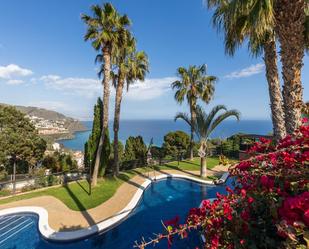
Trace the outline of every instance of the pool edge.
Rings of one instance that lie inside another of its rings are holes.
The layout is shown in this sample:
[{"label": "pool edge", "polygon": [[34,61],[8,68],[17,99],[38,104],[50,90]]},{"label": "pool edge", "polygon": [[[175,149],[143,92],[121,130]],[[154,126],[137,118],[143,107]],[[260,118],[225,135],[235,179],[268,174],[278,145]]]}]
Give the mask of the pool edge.
[{"label": "pool edge", "polygon": [[[33,206],[28,206],[11,208],[0,210],[0,216],[13,214],[20,213],[33,213],[38,215],[39,219],[38,226],[40,234],[46,239],[51,241],[60,242],[71,241],[78,240],[83,238],[88,237],[97,233],[105,231],[119,223],[127,217],[134,209],[138,204],[146,188],[154,181],[163,179],[168,178],[180,178],[190,180],[198,183],[207,184],[213,184],[213,181],[199,179],[192,177],[184,175],[178,174],[169,174],[165,175],[160,175],[151,179],[146,179],[142,185],[138,188],[133,197],[126,207],[124,208],[112,217],[89,227],[78,230],[72,231],[56,231],[49,226],[48,219],[48,214],[47,210],[41,207]],[[225,182],[228,177],[228,173],[224,173],[220,179]]]}]

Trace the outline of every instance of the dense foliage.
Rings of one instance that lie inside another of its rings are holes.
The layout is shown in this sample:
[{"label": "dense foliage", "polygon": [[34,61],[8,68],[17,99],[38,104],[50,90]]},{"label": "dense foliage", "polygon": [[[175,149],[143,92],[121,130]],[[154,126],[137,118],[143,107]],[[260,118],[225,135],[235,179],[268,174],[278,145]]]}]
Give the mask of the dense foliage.
[{"label": "dense foliage", "polygon": [[[115,146],[114,141],[111,143],[110,158],[110,162],[111,162],[109,166],[106,170],[109,171],[106,173],[113,173],[113,169],[114,170],[111,164],[112,164],[112,161],[113,163],[115,159],[114,157],[115,153],[114,155]],[[119,163],[123,162],[124,158],[124,146],[122,142],[120,141],[118,141],[118,157]]]},{"label": "dense foliage", "polygon": [[[90,167],[90,163],[92,168],[94,168],[96,155],[101,135],[103,118],[102,116],[103,114],[103,105],[102,100],[98,97],[97,103],[94,107],[94,115],[92,131],[90,135],[88,140],[85,145],[84,161],[86,169]],[[102,177],[105,173],[105,170],[107,167],[110,161],[110,152],[111,148],[108,128],[105,132],[105,137],[103,146],[101,154],[101,157],[99,171],[98,175]]]},{"label": "dense foliage", "polygon": [[185,238],[190,229],[200,229],[206,240],[204,248],[214,249],[219,248],[227,249],[240,248],[308,248],[309,242],[309,125],[304,125],[297,130],[293,136],[287,136],[275,147],[270,140],[263,139],[252,147],[249,152],[253,155],[249,160],[243,161],[229,169],[230,174],[235,177],[237,183],[234,190],[227,188],[228,194],[224,195],[217,194],[217,199],[212,202],[204,199],[200,208],[194,208],[190,211],[185,225],[172,224],[166,227],[166,234],[160,234],[154,240],[147,242],[143,241],[136,247],[143,248],[147,245],[158,243],[163,238],[167,238],[170,244],[173,235],[178,235]]},{"label": "dense foliage", "polygon": [[77,169],[77,162],[74,160],[73,160],[71,155],[66,153],[64,153],[54,152],[53,154],[45,156],[42,162],[42,164],[46,169],[50,169],[52,173],[65,172],[69,172]]},{"label": "dense foliage", "polygon": [[123,160],[122,164],[122,168],[125,169],[131,168],[139,166],[145,166],[146,164],[146,158],[147,148],[141,136],[137,136],[137,137],[130,136],[126,141],[125,147]]},{"label": "dense foliage", "polygon": [[33,168],[43,157],[44,153],[46,149],[46,142],[39,136],[37,131],[31,123],[29,119],[25,118],[24,114],[13,107],[9,106],[0,106],[0,165],[3,165],[5,170],[10,173],[12,172],[12,161],[15,160],[17,164],[17,173],[26,173],[31,172]]},{"label": "dense foliage", "polygon": [[174,131],[176,132],[171,132],[167,133],[164,137],[163,149],[166,155],[176,158],[180,155],[184,156],[182,157],[187,157],[189,154],[190,142],[190,138],[188,134],[182,131]]}]

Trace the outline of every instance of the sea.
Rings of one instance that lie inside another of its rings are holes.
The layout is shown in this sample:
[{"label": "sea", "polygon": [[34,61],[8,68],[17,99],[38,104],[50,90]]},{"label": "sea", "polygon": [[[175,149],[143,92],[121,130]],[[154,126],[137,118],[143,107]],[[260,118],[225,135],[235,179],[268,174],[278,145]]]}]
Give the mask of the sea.
[{"label": "sea", "polygon": [[[175,123],[174,120],[121,120],[120,124],[119,139],[124,145],[126,140],[130,136],[142,136],[145,143],[149,144],[152,138],[154,145],[161,146],[163,142],[164,137],[168,132],[180,130],[190,133],[190,130],[187,124],[183,121],[179,120]],[[269,120],[242,120],[238,122],[234,120],[226,120],[221,123],[212,134],[211,138],[218,138],[223,139],[228,137],[237,133],[268,135],[272,132],[272,122]],[[73,139],[66,139],[58,141],[60,143],[65,147],[74,150],[84,151],[84,143],[88,140],[92,127],[92,121],[83,121],[83,123],[87,129],[87,131],[75,132]],[[109,125],[111,141],[113,139],[113,123],[111,121]]]}]

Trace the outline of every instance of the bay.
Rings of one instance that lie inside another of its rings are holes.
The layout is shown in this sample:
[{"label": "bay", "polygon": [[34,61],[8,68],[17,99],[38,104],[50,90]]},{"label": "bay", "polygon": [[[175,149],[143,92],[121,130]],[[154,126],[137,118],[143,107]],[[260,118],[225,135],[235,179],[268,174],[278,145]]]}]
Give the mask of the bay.
[{"label": "bay", "polygon": [[[136,136],[141,135],[143,138],[145,143],[148,144],[152,138],[155,145],[161,145],[163,142],[164,135],[171,131],[181,130],[189,133],[189,127],[185,122],[181,121],[174,122],[173,120],[121,120],[120,127],[119,138],[124,145],[126,140],[130,136]],[[242,120],[238,122],[234,120],[227,120],[220,124],[214,132],[211,137],[224,139],[234,134],[239,133],[253,134],[266,135],[272,132],[272,124],[270,120]],[[87,127],[88,131],[76,132],[74,139],[67,139],[58,141],[65,147],[74,150],[79,150],[83,151],[85,142],[88,140],[92,127],[92,121],[84,121],[83,124]],[[109,125],[110,129],[110,137],[113,141],[112,121]]]}]

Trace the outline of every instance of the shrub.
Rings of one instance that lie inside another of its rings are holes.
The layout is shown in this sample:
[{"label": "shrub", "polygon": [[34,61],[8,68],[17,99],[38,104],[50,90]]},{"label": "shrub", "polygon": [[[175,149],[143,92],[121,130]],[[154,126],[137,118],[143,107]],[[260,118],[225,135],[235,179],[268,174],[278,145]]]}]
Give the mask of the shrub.
[{"label": "shrub", "polygon": [[123,159],[123,163],[122,164],[121,169],[127,169],[134,168],[140,166],[145,166],[146,164],[146,158],[147,148],[141,136],[134,137],[130,136],[126,141]]},{"label": "shrub", "polygon": [[189,154],[190,138],[188,134],[182,131],[176,131],[174,132],[170,132],[165,135],[164,138],[163,148],[166,156],[167,155],[176,158],[178,158],[181,153],[186,158]]},{"label": "shrub", "polygon": [[234,190],[227,188],[228,194],[224,195],[217,194],[217,199],[212,202],[208,200],[204,200],[199,208],[194,208],[190,210],[186,223],[182,225],[174,224],[167,227],[165,233],[158,235],[155,239],[148,242],[143,241],[135,246],[142,248],[148,245],[156,243],[165,237],[170,243],[172,237],[177,235],[185,238],[190,229],[200,229],[206,240],[204,248],[214,249],[263,248],[293,248],[304,249],[309,247],[309,126],[304,125],[292,136],[288,136],[275,147],[270,140],[262,139],[252,147],[249,152],[252,156],[249,160],[243,161],[229,169],[231,175],[235,177],[236,183]]},{"label": "shrub", "polygon": [[22,187],[21,192],[26,192],[37,189],[37,187],[33,184],[27,184],[29,185],[24,185],[26,186]]}]

